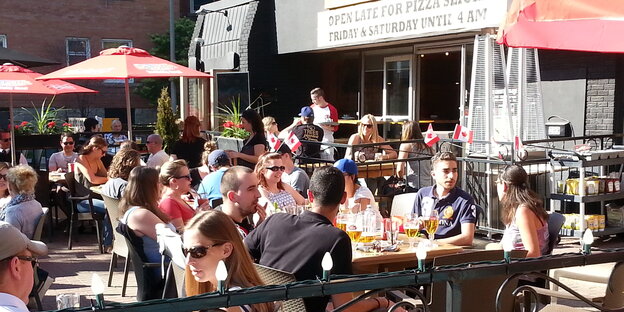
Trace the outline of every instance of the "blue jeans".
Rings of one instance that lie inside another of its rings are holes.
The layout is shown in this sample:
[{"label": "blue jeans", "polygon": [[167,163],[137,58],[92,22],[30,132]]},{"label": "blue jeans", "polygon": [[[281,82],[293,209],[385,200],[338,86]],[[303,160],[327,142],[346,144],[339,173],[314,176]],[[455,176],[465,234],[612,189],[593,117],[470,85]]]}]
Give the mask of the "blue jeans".
[{"label": "blue jeans", "polygon": [[[109,219],[103,200],[97,199],[92,199],[93,206],[95,214],[96,213],[105,215],[103,222],[103,246],[112,246],[113,240],[112,224]],[[88,200],[82,200],[77,206],[77,210],[82,213],[86,213],[90,212],[89,208],[89,204]]]}]

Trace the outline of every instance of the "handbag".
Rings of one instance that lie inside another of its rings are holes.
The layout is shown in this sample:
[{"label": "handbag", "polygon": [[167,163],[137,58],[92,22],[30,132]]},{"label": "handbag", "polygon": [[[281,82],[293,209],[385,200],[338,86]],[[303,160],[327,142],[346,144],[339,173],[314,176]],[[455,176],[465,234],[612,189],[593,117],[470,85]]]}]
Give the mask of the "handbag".
[{"label": "handbag", "polygon": [[389,197],[405,193],[406,191],[406,184],[404,179],[393,175],[388,178],[382,185],[380,189],[381,196],[387,196]]}]

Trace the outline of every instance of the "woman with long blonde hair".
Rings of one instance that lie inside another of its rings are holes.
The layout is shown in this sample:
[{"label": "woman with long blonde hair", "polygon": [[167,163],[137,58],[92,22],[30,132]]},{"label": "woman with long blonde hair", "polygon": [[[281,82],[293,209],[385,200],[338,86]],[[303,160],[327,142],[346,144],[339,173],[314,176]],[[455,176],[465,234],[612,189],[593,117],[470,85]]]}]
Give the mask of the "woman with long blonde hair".
[{"label": "woman with long blonde hair", "polygon": [[[394,159],[397,157],[397,153],[393,150],[391,146],[384,144],[385,145],[380,145],[368,147],[348,147],[345,154],[345,158],[357,161],[374,160],[381,160]],[[348,145],[352,145],[374,143],[381,143],[385,142],[384,138],[378,134],[378,125],[374,116],[369,113],[361,118],[358,128],[358,132],[350,136],[348,143]],[[379,159],[375,159],[375,153],[382,153]]]},{"label": "woman with long blonde hair", "polygon": [[[229,289],[247,288],[264,284],[256,271],[251,258],[231,218],[220,211],[212,210],[197,214],[187,225],[183,234],[184,250],[187,262],[185,285],[187,297],[209,292],[216,291],[217,281],[215,274],[218,262],[224,260],[228,273],[226,284]],[[274,310],[274,305],[270,303],[260,303],[249,306],[233,307],[228,307],[226,311],[244,311],[267,312]]]},{"label": "woman with long blonde hair", "polygon": [[[415,192],[421,187],[432,185],[431,168],[431,164],[430,160],[415,160],[399,162],[396,171],[398,177],[406,176],[406,181],[410,191]],[[398,159],[404,159],[420,157],[429,157],[433,156],[434,152],[433,148],[421,141],[410,143],[403,143],[400,145]],[[418,122],[414,121],[408,121],[403,124],[402,129],[401,141],[423,140],[423,136]]]},{"label": "woman with long blonde hair", "polygon": [[269,207],[273,208],[276,202],[278,209],[283,209],[286,207],[306,204],[305,203],[305,198],[290,185],[282,182],[281,178],[285,170],[282,159],[282,155],[278,153],[264,153],[259,159],[254,171],[259,181],[258,189],[263,199],[269,203]]}]

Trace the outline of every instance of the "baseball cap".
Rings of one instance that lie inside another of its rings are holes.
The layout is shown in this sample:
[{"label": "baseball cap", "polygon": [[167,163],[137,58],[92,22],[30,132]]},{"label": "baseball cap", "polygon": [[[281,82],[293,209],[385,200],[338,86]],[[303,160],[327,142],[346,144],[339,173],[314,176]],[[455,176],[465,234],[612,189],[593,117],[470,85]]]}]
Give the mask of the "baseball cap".
[{"label": "baseball cap", "polygon": [[14,256],[27,249],[37,256],[47,255],[48,251],[47,247],[43,242],[30,240],[14,226],[6,222],[0,221],[0,237],[3,237],[0,241],[0,260],[2,260]]},{"label": "baseball cap", "polygon": [[349,159],[341,159],[337,161],[336,161],[333,166],[338,169],[344,173],[349,173],[347,174],[355,175],[358,173],[358,169],[356,164],[353,160]]},{"label": "baseball cap", "polygon": [[314,113],[311,107],[309,106],[305,106],[301,108],[301,112],[300,112],[299,116],[304,117],[313,117],[314,115]]},{"label": "baseball cap", "polygon": [[208,165],[211,166],[216,167],[228,165],[230,164],[229,159],[225,151],[218,149],[211,152],[208,157]]}]

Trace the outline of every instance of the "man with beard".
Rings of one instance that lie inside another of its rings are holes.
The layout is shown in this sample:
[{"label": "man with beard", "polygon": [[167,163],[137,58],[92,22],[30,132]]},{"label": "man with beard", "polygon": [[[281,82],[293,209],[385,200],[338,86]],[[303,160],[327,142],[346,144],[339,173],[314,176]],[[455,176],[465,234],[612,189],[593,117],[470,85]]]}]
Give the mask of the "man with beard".
[{"label": "man with beard", "polygon": [[433,209],[438,211],[439,225],[434,238],[442,243],[448,243],[463,246],[467,246],[471,245],[474,237],[477,210],[472,196],[467,193],[456,186],[458,176],[456,156],[450,152],[440,152],[432,157],[432,170],[431,174],[435,182],[433,186],[421,188],[418,192],[413,208],[413,212],[421,216],[423,211]]},{"label": "man with beard", "polygon": [[258,213],[260,218],[258,223],[262,222],[266,216],[266,203],[263,207],[258,204],[258,200],[260,196],[258,189],[258,179],[251,169],[241,166],[235,166],[226,170],[222,178],[220,188],[223,198],[223,204],[217,208],[224,212],[233,220],[244,239],[254,228],[253,221],[249,220],[254,213]]}]

